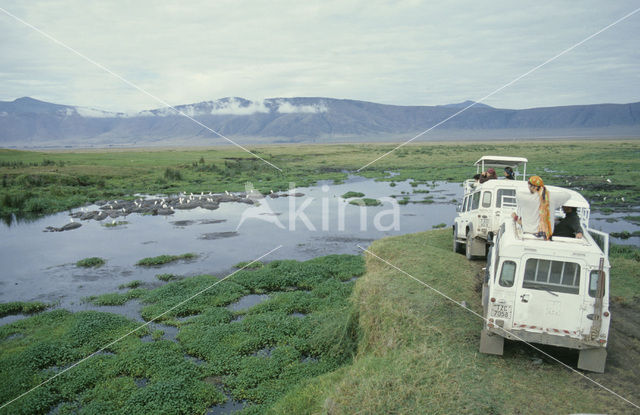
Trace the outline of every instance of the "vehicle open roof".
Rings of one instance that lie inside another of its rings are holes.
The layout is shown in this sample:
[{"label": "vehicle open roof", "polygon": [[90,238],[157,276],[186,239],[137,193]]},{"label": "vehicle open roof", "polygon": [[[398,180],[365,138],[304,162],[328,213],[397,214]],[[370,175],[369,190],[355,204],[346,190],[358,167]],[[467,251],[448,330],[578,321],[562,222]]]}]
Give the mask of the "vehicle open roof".
[{"label": "vehicle open roof", "polygon": [[526,179],[526,164],[528,160],[522,157],[496,156],[487,155],[480,158],[474,165],[477,166],[477,173],[484,172],[489,167],[494,167],[503,168],[508,167],[517,168],[522,165],[523,169],[522,179]]}]

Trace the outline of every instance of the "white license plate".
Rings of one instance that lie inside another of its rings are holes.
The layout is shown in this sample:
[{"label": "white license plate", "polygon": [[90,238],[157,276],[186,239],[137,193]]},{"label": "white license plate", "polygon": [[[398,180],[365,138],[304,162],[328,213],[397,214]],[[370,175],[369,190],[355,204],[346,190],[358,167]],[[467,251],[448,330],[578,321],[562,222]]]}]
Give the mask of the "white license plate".
[{"label": "white license plate", "polygon": [[510,305],[494,304],[493,306],[492,304],[490,316],[496,318],[506,319],[510,319],[512,314],[512,306]]}]

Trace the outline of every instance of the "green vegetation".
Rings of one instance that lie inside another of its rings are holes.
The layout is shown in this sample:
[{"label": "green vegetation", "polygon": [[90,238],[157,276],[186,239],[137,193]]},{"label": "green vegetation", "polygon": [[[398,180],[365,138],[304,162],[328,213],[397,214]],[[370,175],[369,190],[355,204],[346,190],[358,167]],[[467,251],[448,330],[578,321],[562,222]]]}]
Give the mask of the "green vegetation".
[{"label": "green vegetation", "polygon": [[100,306],[109,306],[122,305],[130,300],[135,298],[139,298],[146,293],[145,289],[138,288],[134,288],[125,293],[110,293],[104,294],[97,296],[92,296],[84,298],[83,301],[91,303]]},{"label": "green vegetation", "polygon": [[[358,341],[357,317],[349,300],[354,284],[350,279],[364,273],[363,257],[347,255],[332,255],[307,261],[274,261],[254,271],[239,271],[234,278],[212,286],[220,280],[214,276],[203,275],[172,282],[153,290],[134,289],[125,294],[106,294],[99,303],[114,304],[104,298],[136,297],[144,304],[142,316],[147,321],[197,293],[201,294],[162,317],[163,322],[180,327],[177,343],[161,339],[163,330],[140,329],[109,347],[107,351],[91,358],[3,409],[1,414],[43,414],[60,404],[58,414],[204,413],[209,406],[220,404],[227,399],[219,390],[223,387],[235,400],[245,400],[250,406],[241,413],[262,413],[290,390],[312,378],[335,370],[351,361]],[[0,385],[0,402],[7,402],[68,366],[136,328],[140,324],[117,315],[92,311],[73,313],[63,310],[55,310],[0,327],[0,372],[5,380]],[[232,311],[226,306],[251,293],[270,293],[269,299],[247,310]],[[205,364],[197,365],[185,357],[185,353],[203,360]],[[138,338],[149,334],[153,342],[144,343]],[[291,313],[305,313],[304,319]],[[237,322],[234,317],[241,315],[245,317]],[[194,316],[186,320],[178,320],[185,316]]]},{"label": "green vegetation", "polygon": [[614,244],[610,248],[611,275],[610,280],[610,285],[611,297],[616,301],[623,303],[632,303],[640,294],[640,248],[626,245],[618,245]]},{"label": "green vegetation", "polygon": [[186,253],[181,255],[162,255],[154,257],[150,257],[144,258],[137,262],[136,265],[141,266],[158,266],[166,264],[172,262],[180,260],[188,260],[193,259],[197,257],[197,255],[192,253]]},{"label": "green vegetation", "polygon": [[631,232],[627,231],[624,231],[620,232],[611,232],[609,236],[616,237],[623,239],[628,239],[631,237],[640,237],[640,231],[635,231]]},{"label": "green vegetation", "polygon": [[110,228],[111,227],[115,227],[125,225],[129,223],[128,221],[115,221],[111,222],[107,222],[102,224],[102,226]]},{"label": "green vegetation", "polygon": [[342,195],[341,197],[346,199],[351,198],[355,198],[353,197],[360,198],[365,196],[365,194],[364,193],[352,191],[349,191]]},{"label": "green vegetation", "polygon": [[349,200],[349,204],[359,206],[378,206],[382,204],[378,199],[367,198],[364,198],[360,199],[354,199],[350,201]]},{"label": "green vegetation", "polygon": [[87,268],[94,267],[100,267],[106,263],[107,262],[103,259],[99,257],[90,257],[77,261],[75,266]]},{"label": "green vegetation", "polygon": [[[632,407],[602,390],[590,387],[589,383],[555,363],[534,364],[537,353],[521,343],[512,342],[505,344],[505,355],[500,357],[478,354],[481,320],[470,313],[372,256],[366,256],[367,273],[357,281],[352,299],[359,317],[360,337],[357,354],[352,364],[325,375],[307,380],[288,393],[272,407],[275,414],[351,413],[399,413],[408,414],[439,413],[557,413],[559,407],[563,413],[628,413]],[[428,285],[459,301],[464,300],[472,310],[481,313],[480,297],[473,276],[482,270],[483,262],[469,262],[462,255],[451,253],[451,232],[447,229],[382,239],[373,243],[370,249],[376,254]],[[612,295],[640,296],[640,268],[637,261],[638,249],[617,247],[612,250]],[[630,260],[618,254],[636,258]]]},{"label": "green vegetation", "polygon": [[156,274],[156,278],[162,281],[170,281],[179,279],[179,276],[172,274],[168,273],[164,273],[162,274]]},{"label": "green vegetation", "polygon": [[18,302],[0,303],[0,317],[4,317],[8,315],[23,314],[30,314],[37,313],[43,311],[51,306],[41,302],[36,301],[34,302]]},{"label": "green vegetation", "polygon": [[249,269],[258,269],[263,267],[264,265],[265,264],[260,261],[256,261],[252,262],[248,261],[244,261],[238,263],[234,265],[234,268],[242,269],[240,268]]},{"label": "green vegetation", "polygon": [[633,216],[625,216],[623,219],[633,223],[636,224],[640,225],[640,216],[635,215]]},{"label": "green vegetation", "polygon": [[[198,193],[205,192],[243,191],[246,181],[252,182],[260,192],[287,190],[290,182],[305,186],[327,179],[339,182],[347,178],[347,171],[353,171],[394,148],[393,144],[343,144],[339,145],[277,145],[250,147],[253,152],[281,168],[281,172],[231,146],[206,149],[82,150],[63,152],[43,152],[0,150],[0,174],[3,178],[0,194],[0,216],[10,222],[12,213],[25,217],[61,211],[99,200],[129,197],[137,193],[152,194],[171,194],[183,191]],[[639,141],[588,140],[584,141],[484,142],[466,143],[412,143],[392,153],[359,173],[364,176],[397,183],[411,178],[413,187],[437,180],[460,181],[471,177],[475,170],[472,165],[482,154],[517,155],[529,158],[528,172],[540,173],[546,183],[578,188],[594,206],[606,208],[635,206],[640,204],[640,170],[638,164]],[[391,178],[389,171],[400,173]],[[555,171],[546,174],[545,169]]]},{"label": "green vegetation", "polygon": [[132,288],[136,288],[143,284],[143,281],[139,280],[134,280],[127,283],[119,285],[118,289]]},{"label": "green vegetation", "polygon": [[436,225],[431,226],[433,227],[431,228],[438,229],[439,229],[447,227],[447,224],[445,223],[440,223]]}]

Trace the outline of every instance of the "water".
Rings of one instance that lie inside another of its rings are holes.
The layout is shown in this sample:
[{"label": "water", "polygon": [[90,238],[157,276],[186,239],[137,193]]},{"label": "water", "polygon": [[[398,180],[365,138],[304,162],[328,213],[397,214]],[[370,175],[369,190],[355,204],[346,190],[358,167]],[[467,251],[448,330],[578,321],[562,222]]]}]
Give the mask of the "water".
[{"label": "water", "polygon": [[[3,271],[0,277],[0,302],[31,301],[57,302],[59,306],[74,311],[90,309],[119,312],[140,321],[138,306],[131,302],[121,307],[97,307],[82,303],[82,297],[118,291],[118,285],[141,279],[147,288],[163,284],[154,275],[164,273],[186,276],[211,274],[223,277],[232,272],[234,264],[255,259],[278,246],[283,247],[262,260],[289,259],[307,260],[319,256],[336,253],[359,254],[374,240],[388,236],[429,230],[439,223],[451,224],[456,214],[455,208],[462,195],[461,184],[440,182],[413,187],[407,182],[397,182],[396,186],[352,175],[345,183],[337,185],[327,182],[293,191],[304,193],[304,197],[266,198],[258,207],[236,202],[222,203],[218,210],[178,210],[171,216],[148,216],[133,214],[115,219],[129,224],[108,228],[101,225],[107,221],[82,221],[82,227],[71,231],[47,233],[42,231],[48,226],[59,227],[69,222],[69,212],[63,212],[30,222],[19,222],[12,225],[0,224],[0,261]],[[398,201],[405,197],[418,203],[428,197],[433,199],[433,204],[413,203],[399,206],[398,229],[390,228],[393,219],[390,202],[378,207],[362,208],[346,203],[340,196],[348,191],[363,192],[368,199],[396,195]],[[172,263],[160,267],[139,267],[134,264],[144,257],[192,252],[198,255],[197,259]],[[640,226],[624,222],[608,223],[593,212],[591,226],[608,232],[622,230],[640,230]],[[107,264],[97,269],[76,268],[75,261],[94,256],[105,258]],[[615,242],[640,244],[640,237]],[[22,317],[0,318],[1,325]],[[383,212],[388,214],[378,218],[380,227],[375,226],[375,216]],[[294,216],[295,210],[301,210],[305,215]],[[246,216],[247,209],[251,209],[251,215]],[[430,193],[412,193],[416,190]],[[88,206],[89,211],[98,206]]]}]

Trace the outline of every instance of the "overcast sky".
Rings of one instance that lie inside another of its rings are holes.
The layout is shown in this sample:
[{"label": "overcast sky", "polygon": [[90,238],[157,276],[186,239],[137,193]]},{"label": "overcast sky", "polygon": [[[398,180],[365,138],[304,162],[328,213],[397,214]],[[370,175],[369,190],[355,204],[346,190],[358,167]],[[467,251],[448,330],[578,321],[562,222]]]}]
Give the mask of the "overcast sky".
[{"label": "overcast sky", "polygon": [[[174,106],[236,95],[253,100],[274,97],[315,96],[356,99],[396,105],[437,105],[481,98],[548,59],[639,7],[639,1],[438,1],[356,1],[346,0],[314,2],[246,1],[230,0],[174,2],[155,1],[107,1],[89,2],[85,0],[0,1],[0,7],[26,21]],[[25,96],[63,104],[88,106],[113,111],[134,111],[159,107],[163,105],[0,11],[0,100],[6,101]],[[639,12],[483,102],[500,108],[514,108],[611,102],[624,103],[640,101],[640,16]]]}]

